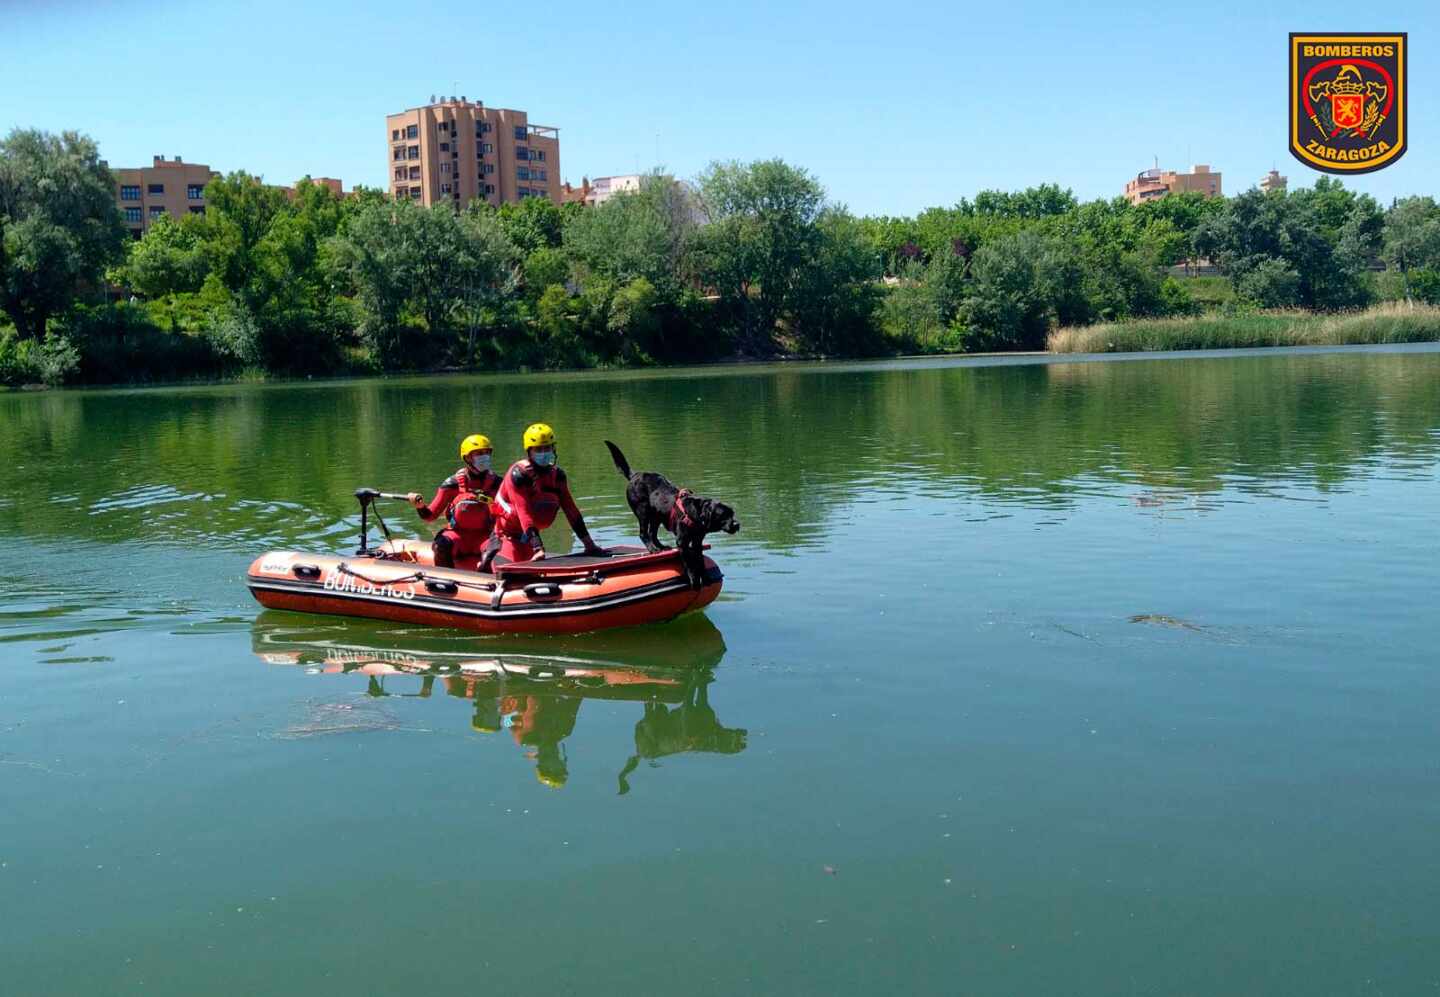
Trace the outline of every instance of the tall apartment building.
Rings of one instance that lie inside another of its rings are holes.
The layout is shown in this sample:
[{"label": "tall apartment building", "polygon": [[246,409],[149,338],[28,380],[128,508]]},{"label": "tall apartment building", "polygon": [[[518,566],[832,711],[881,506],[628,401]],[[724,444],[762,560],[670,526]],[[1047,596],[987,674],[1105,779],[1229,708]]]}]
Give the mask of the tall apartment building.
[{"label": "tall apartment building", "polygon": [[1274,190],[1283,191],[1287,190],[1288,178],[1279,174],[1278,170],[1272,169],[1265,177],[1260,180],[1258,186],[1262,191],[1269,192]]},{"label": "tall apartment building", "polygon": [[177,220],[189,213],[203,214],[205,209],[204,189],[210,179],[220,174],[205,165],[184,163],[179,155],[169,160],[162,156],[155,156],[150,167],[112,169],[116,182],[116,200],[132,238],[139,239],[155,218],[166,213]]},{"label": "tall apartment building", "polygon": [[1138,204],[1174,193],[1197,192],[1209,197],[1221,197],[1221,173],[1211,171],[1209,165],[1194,165],[1191,173],[1183,173],[1155,168],[1143,171],[1125,185],[1124,196],[1133,204]]},{"label": "tall apartment building", "polygon": [[408,198],[427,206],[447,202],[458,209],[477,199],[496,205],[532,197],[546,197],[560,203],[559,145],[557,128],[531,125],[525,111],[485,107],[481,101],[470,102],[463,96],[442,100],[386,117],[386,126],[391,194],[397,198]]}]

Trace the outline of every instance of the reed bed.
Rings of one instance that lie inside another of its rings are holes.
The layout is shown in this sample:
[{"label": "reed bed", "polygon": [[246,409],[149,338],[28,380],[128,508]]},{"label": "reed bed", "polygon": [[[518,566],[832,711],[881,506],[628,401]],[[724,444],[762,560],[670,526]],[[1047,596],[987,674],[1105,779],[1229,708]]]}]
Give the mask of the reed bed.
[{"label": "reed bed", "polygon": [[1264,311],[1242,314],[1130,321],[1057,329],[1047,337],[1047,350],[1057,353],[1139,352],[1289,346],[1320,346],[1405,343],[1440,341],[1440,307],[1392,301],[1360,311],[1324,314],[1293,310]]}]

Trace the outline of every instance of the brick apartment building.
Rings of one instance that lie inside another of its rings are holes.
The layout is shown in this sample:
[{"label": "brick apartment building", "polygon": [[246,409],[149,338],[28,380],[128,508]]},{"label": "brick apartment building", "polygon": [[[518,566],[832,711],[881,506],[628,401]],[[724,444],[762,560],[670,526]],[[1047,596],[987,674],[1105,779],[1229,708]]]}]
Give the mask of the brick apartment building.
[{"label": "brick apartment building", "polygon": [[178,156],[168,160],[162,156],[155,156],[150,167],[112,169],[116,182],[116,201],[132,238],[139,239],[155,218],[165,213],[177,220],[190,213],[203,214],[205,209],[204,189],[210,179],[220,174],[205,165],[186,163]]},{"label": "brick apartment building", "polygon": [[1125,185],[1124,196],[1133,204],[1139,204],[1174,193],[1197,192],[1209,197],[1222,197],[1221,173],[1212,171],[1208,165],[1195,165],[1190,173],[1179,173],[1170,170],[1150,169],[1143,171]]},{"label": "brick apartment building", "polygon": [[531,197],[546,197],[559,204],[561,199],[558,129],[529,124],[527,112],[489,107],[461,96],[437,101],[386,117],[390,193],[397,198],[408,198],[427,206],[446,202],[460,209],[476,198],[495,205]]}]

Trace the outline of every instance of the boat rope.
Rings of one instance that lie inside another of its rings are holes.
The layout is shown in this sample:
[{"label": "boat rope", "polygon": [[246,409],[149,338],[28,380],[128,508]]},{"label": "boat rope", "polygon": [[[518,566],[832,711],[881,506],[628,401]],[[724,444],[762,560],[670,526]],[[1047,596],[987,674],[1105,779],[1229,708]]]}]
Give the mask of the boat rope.
[{"label": "boat rope", "polygon": [[410,574],[388,579],[380,579],[367,576],[353,569],[343,561],[337,568],[338,573],[346,574],[376,586],[383,586],[401,584],[412,582],[441,581],[449,583],[461,588],[466,588],[489,592],[495,589],[495,583],[483,583],[469,582],[445,576],[427,575],[424,571],[416,570]]}]

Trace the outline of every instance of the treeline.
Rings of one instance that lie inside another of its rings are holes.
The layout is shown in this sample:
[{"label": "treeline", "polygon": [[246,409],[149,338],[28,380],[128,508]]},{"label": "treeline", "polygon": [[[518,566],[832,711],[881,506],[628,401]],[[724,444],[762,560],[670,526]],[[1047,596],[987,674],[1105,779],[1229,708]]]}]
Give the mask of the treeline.
[{"label": "treeline", "polygon": [[114,180],[87,137],[16,130],[0,143],[0,305],[12,326],[0,329],[0,383],[116,382],[226,376],[650,364],[786,354],[877,355],[906,351],[1042,349],[1052,328],[1196,313],[1219,299],[1168,273],[1184,261],[1208,259],[1225,275],[1225,308],[1347,309],[1398,297],[1440,301],[1440,209],[1430,197],[1399,200],[1387,209],[1329,179],[1290,194],[1250,191],[1226,200],[1179,194],[1134,207],[1120,198],[1083,204],[1053,184],[1014,193],[990,192],[909,218],[856,217],[831,201],[812,174],[778,160],[714,164],[689,185],[659,175],[595,208],[530,199],[514,206],[424,209],[368,189],[344,199],[303,180],[292,195],[239,171],[211,181],[205,214],[155,220],[141,240],[130,241],[114,201]]}]

